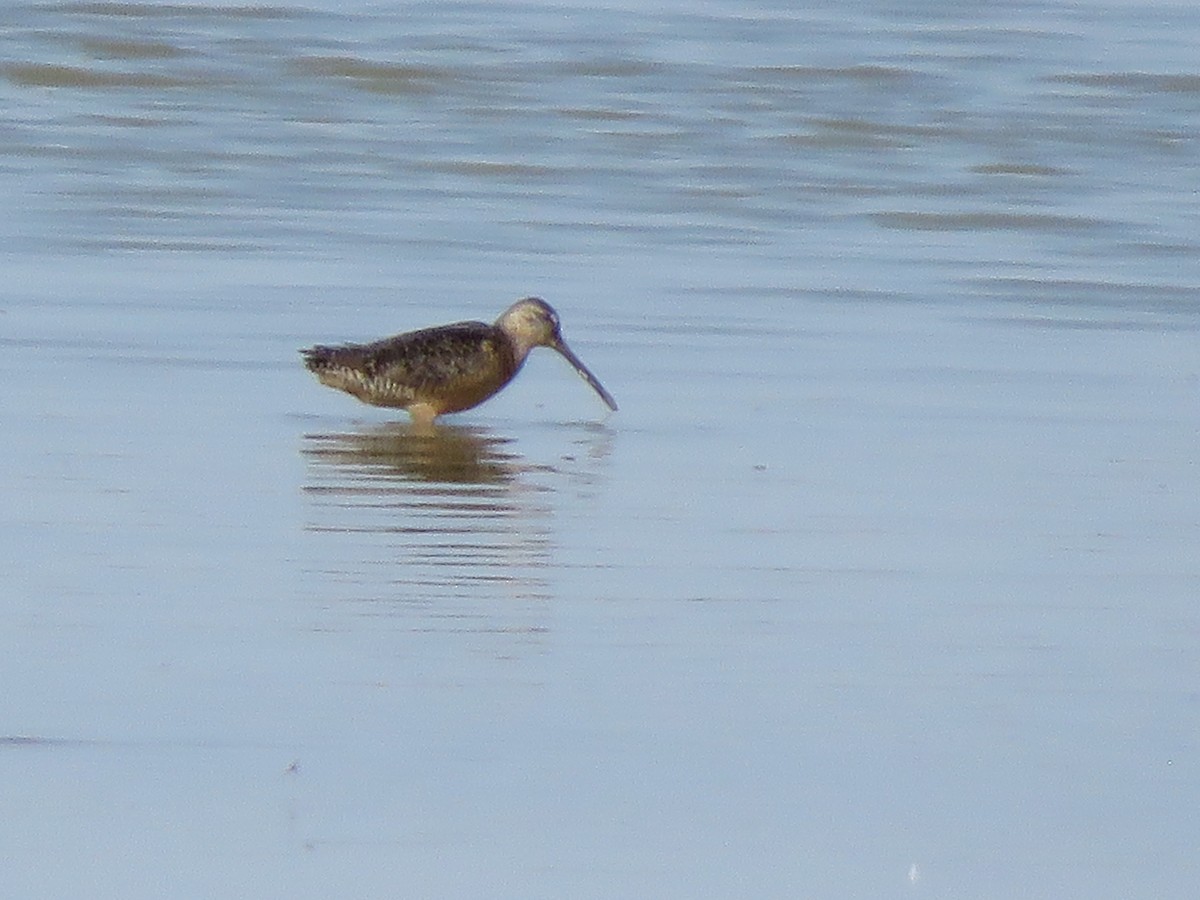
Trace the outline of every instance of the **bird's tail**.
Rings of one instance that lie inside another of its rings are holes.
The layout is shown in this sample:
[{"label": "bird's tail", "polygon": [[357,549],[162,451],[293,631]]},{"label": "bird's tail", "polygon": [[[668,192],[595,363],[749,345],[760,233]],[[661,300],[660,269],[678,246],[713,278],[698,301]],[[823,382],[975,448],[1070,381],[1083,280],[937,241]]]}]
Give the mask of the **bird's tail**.
[{"label": "bird's tail", "polygon": [[311,347],[300,350],[306,368],[313,372],[319,372],[329,366],[335,348],[321,345]]}]

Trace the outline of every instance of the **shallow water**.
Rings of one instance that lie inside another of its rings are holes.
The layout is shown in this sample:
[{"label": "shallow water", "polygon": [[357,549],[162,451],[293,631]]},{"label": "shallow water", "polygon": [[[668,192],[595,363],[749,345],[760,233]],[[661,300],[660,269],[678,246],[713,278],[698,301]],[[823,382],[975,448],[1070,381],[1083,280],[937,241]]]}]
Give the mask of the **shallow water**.
[{"label": "shallow water", "polygon": [[[78,3],[11,8],[0,64],[0,253],[0,423],[5,431],[0,739],[5,889],[15,896],[485,896],[1190,897],[1197,882],[1200,530],[1197,197],[1200,11],[1164,4],[875,4],[860,10],[735,1],[710,4],[407,4],[388,9]],[[555,354],[538,350],[513,386],[430,435],[314,383],[296,348],[495,314],[527,293],[555,303],[570,343],[620,403],[613,415]]]}]

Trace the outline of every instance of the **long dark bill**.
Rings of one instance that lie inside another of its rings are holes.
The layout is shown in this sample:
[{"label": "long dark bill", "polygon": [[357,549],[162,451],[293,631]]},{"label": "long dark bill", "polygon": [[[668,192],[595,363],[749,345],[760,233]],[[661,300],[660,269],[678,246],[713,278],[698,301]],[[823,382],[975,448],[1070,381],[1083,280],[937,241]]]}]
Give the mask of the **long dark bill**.
[{"label": "long dark bill", "polygon": [[616,402],[595,376],[571,350],[564,342],[560,341],[553,348],[568,360],[580,375],[596,392],[610,409],[614,411],[618,409]]}]

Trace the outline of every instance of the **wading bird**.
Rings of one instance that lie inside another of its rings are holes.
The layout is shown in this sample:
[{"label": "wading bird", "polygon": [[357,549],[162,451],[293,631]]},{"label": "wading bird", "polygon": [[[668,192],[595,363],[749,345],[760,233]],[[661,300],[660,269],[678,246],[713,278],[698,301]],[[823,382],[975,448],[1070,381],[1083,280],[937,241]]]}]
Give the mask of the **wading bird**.
[{"label": "wading bird", "polygon": [[350,393],[368,405],[406,409],[416,424],[427,425],[440,415],[471,409],[497,393],[516,376],[532,348],[545,345],[565,357],[612,411],[618,408],[613,398],[562,339],[558,314],[541,299],[530,297],[514,303],[492,324],[468,321],[401,334],[371,343],[313,347],[301,351],[306,365],[323,384]]}]

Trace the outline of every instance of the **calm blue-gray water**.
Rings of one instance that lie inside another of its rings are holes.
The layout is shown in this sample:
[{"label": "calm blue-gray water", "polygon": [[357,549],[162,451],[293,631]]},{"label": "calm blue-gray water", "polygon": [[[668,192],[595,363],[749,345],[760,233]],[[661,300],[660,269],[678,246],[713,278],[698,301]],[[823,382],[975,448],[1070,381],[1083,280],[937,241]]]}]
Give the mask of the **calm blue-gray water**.
[{"label": "calm blue-gray water", "polygon": [[[296,5],[11,3],[0,16],[0,492],[0,890],[13,897],[1193,898],[1200,875],[1200,8],[1188,3],[1084,2],[539,2]],[[504,393],[428,433],[315,382],[296,350],[496,314],[524,295],[543,295],[561,314],[566,338],[621,404],[612,414],[559,357],[540,349]]]}]

